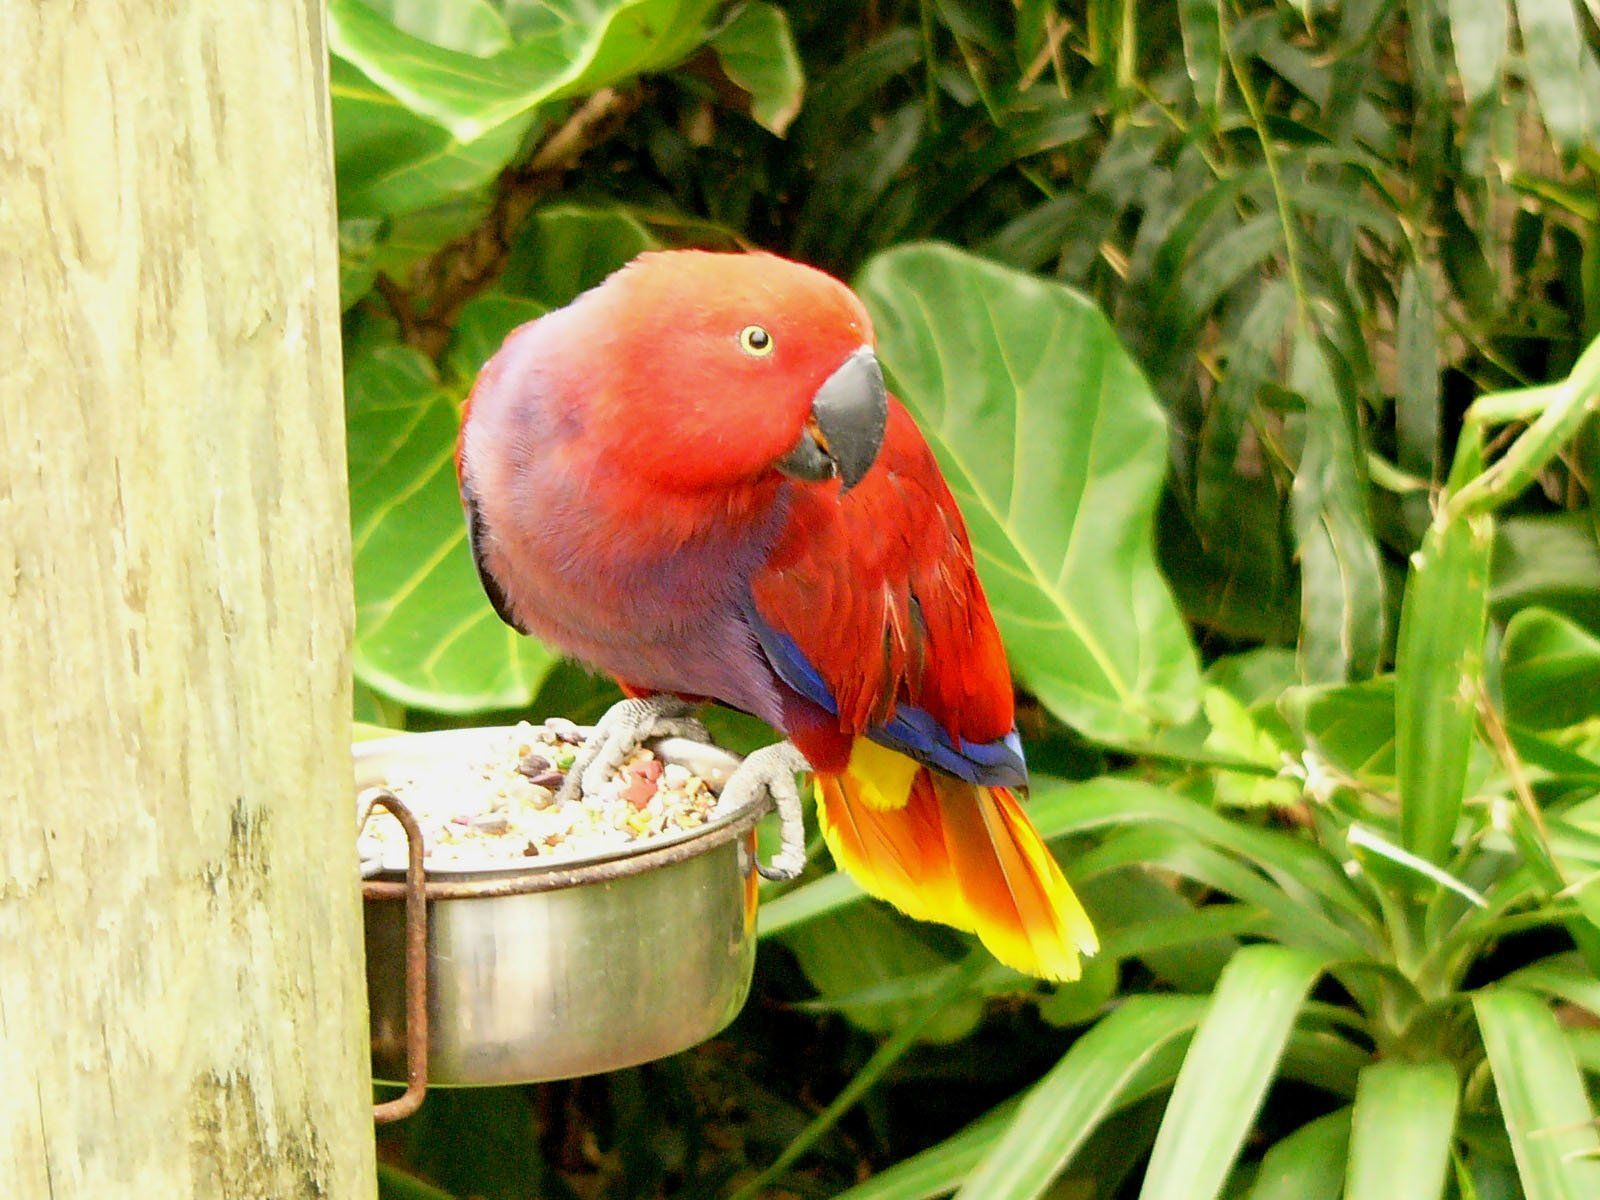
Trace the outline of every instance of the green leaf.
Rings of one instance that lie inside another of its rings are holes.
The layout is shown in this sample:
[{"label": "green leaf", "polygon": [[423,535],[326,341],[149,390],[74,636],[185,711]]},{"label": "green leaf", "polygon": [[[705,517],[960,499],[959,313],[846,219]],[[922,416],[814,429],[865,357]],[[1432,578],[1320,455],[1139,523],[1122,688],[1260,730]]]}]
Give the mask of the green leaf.
[{"label": "green leaf", "polygon": [[[405,715],[404,708],[374,691],[357,680],[353,685],[352,708],[353,719],[358,727],[357,740],[364,740],[371,736],[386,736],[405,727]],[[375,733],[362,732],[372,730],[379,731]]]},{"label": "green leaf", "polygon": [[1493,523],[1488,517],[1440,519],[1429,529],[1413,561],[1402,607],[1396,666],[1396,759],[1401,802],[1401,829],[1404,848],[1437,864],[1448,860],[1461,810],[1481,684],[1490,555],[1493,543]]},{"label": "green leaf", "polygon": [[957,1193],[957,1200],[1022,1200],[1043,1195],[1095,1128],[1117,1107],[1145,1067],[1172,1043],[1189,1037],[1205,1009],[1202,1001],[1188,998],[1136,996],[1092,1028],[1027,1095],[1003,1136],[992,1146]]},{"label": "green leaf", "polygon": [[1149,871],[1137,867],[1108,873],[1082,883],[1077,890],[1102,937],[1101,956],[1113,962],[1129,957],[1139,958],[1155,977],[1181,992],[1209,993],[1240,945],[1234,933],[1259,930],[1259,920],[1250,922],[1245,931],[1236,917],[1238,906],[1217,904],[1199,908]]},{"label": "green leaf", "polygon": [[1351,1125],[1351,1110],[1344,1108],[1303,1126],[1271,1147],[1265,1155],[1248,1200],[1340,1200]]},{"label": "green leaf", "polygon": [[1221,25],[1220,0],[1180,0],[1179,13],[1186,61],[1196,100],[1202,109],[1214,109],[1220,101],[1222,41],[1225,35]]},{"label": "green leaf", "polygon": [[[1357,1089],[1360,1072],[1372,1063],[1372,1054],[1347,1037],[1330,1029],[1296,1028],[1290,1037],[1278,1066],[1278,1075],[1283,1079],[1306,1083],[1330,1094],[1348,1097],[1354,1095]],[[1309,1011],[1305,1016],[1308,1023],[1314,1018]]]},{"label": "green leaf", "polygon": [[1267,932],[1279,940],[1338,957],[1361,956],[1362,944],[1347,929],[1291,896],[1231,857],[1175,829],[1156,825],[1119,831],[1071,863],[1073,880],[1088,882],[1102,872],[1141,866],[1181,876],[1261,909],[1271,916]]},{"label": "green leaf", "polygon": [[1117,995],[1120,978],[1120,962],[1102,946],[1101,951],[1084,962],[1081,977],[1074,981],[1055,985],[1050,991],[1037,997],[1036,1004],[1040,1017],[1051,1025],[1067,1028],[1088,1024],[1097,1019]]},{"label": "green leaf", "polygon": [[1526,991],[1502,987],[1475,995],[1474,1006],[1527,1200],[1589,1200],[1600,1195],[1600,1137],[1577,1063],[1556,1019],[1542,1000]]},{"label": "green leaf", "polygon": [[433,45],[399,29],[360,0],[329,0],[328,33],[331,50],[354,65],[416,113],[437,122],[463,143],[472,141],[550,101],[584,95],[628,77],[676,63],[702,41],[706,16],[715,6],[714,0],[546,0],[537,11],[539,18],[515,46],[487,59]]},{"label": "green leaf", "polygon": [[1600,547],[1588,513],[1573,513],[1507,518],[1501,521],[1491,569],[1491,606],[1496,620],[1507,621],[1520,609],[1535,605],[1556,610],[1594,632],[1600,632]]},{"label": "green leaf", "polygon": [[1237,509],[1239,450],[1248,419],[1263,385],[1276,374],[1275,357],[1293,308],[1293,291],[1282,281],[1266,285],[1228,344],[1227,368],[1205,413],[1196,477],[1196,504],[1201,524],[1215,541]]},{"label": "green leaf", "polygon": [[[915,926],[885,905],[857,906],[834,914],[825,922],[811,923],[792,930],[783,938],[809,979],[827,1001],[865,993],[866,998],[838,1009],[854,1024],[871,1032],[888,1033],[919,1017],[931,990],[926,983],[955,969],[949,959],[935,951],[920,938]],[[969,1035],[982,1016],[982,997],[976,994],[951,1003],[925,1026],[921,1037],[930,1042],[953,1042]],[[911,985],[900,989],[884,986],[898,983]]]},{"label": "green leaf", "polygon": [[714,36],[711,43],[727,76],[752,96],[751,116],[765,128],[781,137],[800,110],[805,86],[803,67],[784,11],[762,0],[752,0],[737,11],[733,19]]},{"label": "green leaf", "polygon": [[1143,824],[1169,827],[1189,840],[1209,844],[1245,860],[1266,874],[1284,893],[1315,914],[1323,904],[1360,922],[1371,919],[1366,902],[1330,853],[1296,837],[1230,820],[1179,794],[1142,782],[1105,776],[1084,783],[1066,784],[1037,777],[1028,810],[1042,836],[1048,839],[1107,828],[1125,830]]},{"label": "green leaf", "polygon": [[1515,6],[1522,35],[1528,80],[1535,94],[1552,140],[1565,151],[1576,151],[1591,132],[1581,68],[1584,38],[1572,0],[1516,0]]},{"label": "green leaf", "polygon": [[1155,565],[1149,529],[1165,466],[1165,423],[1149,389],[1099,311],[1075,292],[941,246],[900,246],[873,258],[857,282],[876,326],[884,362],[903,398],[914,411],[967,518],[986,592],[1023,683],[1059,716],[1095,737],[1134,738],[1192,713],[1198,697],[1196,656],[1170,594]]},{"label": "green leaf", "polygon": [[1450,31],[1457,66],[1467,100],[1474,102],[1498,89],[1506,51],[1509,6],[1505,0],[1448,0]]},{"label": "green leaf", "polygon": [[1313,337],[1298,338],[1292,357],[1291,382],[1306,404],[1306,442],[1291,496],[1295,532],[1301,558],[1302,629],[1300,647],[1301,670],[1308,682],[1339,682],[1371,674],[1378,665],[1383,639],[1383,583],[1379,554],[1369,517],[1363,455],[1353,411],[1356,397],[1340,392],[1323,346]]},{"label": "green leaf", "polygon": [[1508,624],[1502,646],[1502,692],[1508,717],[1521,726],[1536,730],[1550,730],[1571,726],[1600,715],[1600,640],[1566,618],[1545,609],[1522,609]]},{"label": "green leaf", "polygon": [[1438,1200],[1444,1190],[1454,1132],[1460,1085],[1454,1068],[1445,1062],[1415,1063],[1388,1060],[1362,1070],[1353,1112],[1346,1200],[1390,1200],[1401,1195],[1408,1200]]},{"label": "green leaf", "polygon": [[[1245,705],[1221,688],[1206,687],[1202,699],[1204,715],[1210,728],[1203,745],[1204,749],[1225,759],[1238,759],[1276,769],[1283,761],[1284,749],[1271,730],[1263,727]],[[1300,799],[1300,787],[1289,779],[1218,770],[1212,778],[1217,804],[1228,807],[1288,807]]]},{"label": "green leaf", "polygon": [[478,294],[461,307],[455,318],[451,340],[445,352],[444,365],[454,381],[469,388],[480,370],[498,350],[513,329],[544,314],[549,309],[541,302],[496,291],[485,291]]},{"label": "green leaf", "polygon": [[[1583,337],[1592,340],[1600,337],[1600,233],[1593,228],[1586,239],[1580,265],[1580,277],[1583,296],[1583,308],[1584,314]],[[1600,111],[1600,102],[1595,107]]]},{"label": "green leaf", "polygon": [[491,182],[515,155],[539,117],[533,113],[518,114],[472,139],[457,138],[437,123],[416,114],[350,63],[334,56],[330,64],[330,94],[336,135],[335,152],[341,217],[373,217],[414,212],[454,200]]},{"label": "green leaf", "polygon": [[365,5],[384,16],[398,28],[415,37],[437,46],[480,57],[491,56],[509,47],[513,37],[505,19],[489,0],[361,0]]},{"label": "green leaf", "polygon": [[500,291],[524,297],[552,308],[563,306],[644,251],[658,248],[660,244],[639,220],[620,208],[561,203],[539,208],[523,223],[513,240],[499,284]]},{"label": "green leaf", "polygon": [[835,871],[795,888],[774,900],[761,904],[758,921],[758,937],[774,936],[865,899],[865,894],[855,882],[842,872]]},{"label": "green leaf", "polygon": [[363,351],[347,365],[346,386],[356,608],[355,667],[358,678],[376,691],[409,705],[453,713],[526,705],[554,660],[547,650],[503,624],[488,603],[471,560],[456,483],[453,457],[458,420],[456,400],[442,387],[426,357],[411,348],[394,345]]},{"label": "green leaf", "polygon": [[893,1166],[837,1196],[834,1200],[934,1200],[955,1190],[1009,1125],[1018,1104],[1013,1100],[994,1108],[953,1136]]},{"label": "green leaf", "polygon": [[413,265],[476,227],[485,217],[487,205],[468,195],[386,219],[373,217],[344,217],[340,222],[341,303],[346,310],[370,290],[379,274],[404,283]]},{"label": "green leaf", "polygon": [[[1397,353],[1398,381],[1396,419],[1400,468],[1424,480],[1433,479],[1438,455],[1440,383],[1436,326],[1437,320],[1432,287],[1416,264],[1410,264],[1402,274],[1397,311]],[[1502,0],[1491,0],[1496,8],[1503,10]]]},{"label": "green leaf", "polygon": [[1396,701],[1394,677],[1386,675],[1364,683],[1330,688],[1295,688],[1285,693],[1280,703],[1286,717],[1319,756],[1345,773],[1380,790],[1389,790],[1396,781],[1395,713]]},{"label": "green leaf", "polygon": [[1302,1003],[1323,966],[1314,958],[1279,946],[1259,945],[1242,949],[1225,972],[1186,1056],[1153,1150],[1139,1200],[1211,1200],[1219,1193],[1253,1123],[1254,1116],[1270,1084]]},{"label": "green leaf", "polygon": [[1531,964],[1507,976],[1501,983],[1522,990],[1551,996],[1586,1011],[1596,1018],[1600,1018],[1600,980],[1587,970],[1580,959],[1571,955],[1561,955]]},{"label": "green leaf", "polygon": [[626,211],[615,207],[594,207],[570,202],[547,205],[536,210],[522,223],[514,237],[496,289],[476,294],[457,315],[452,341],[446,353],[446,363],[455,378],[469,383],[514,327],[553,309],[562,307],[643,252],[660,247],[658,241],[642,223]]},{"label": "green leaf", "polygon": [[1437,886],[1447,888],[1480,909],[1489,909],[1489,904],[1483,895],[1443,869],[1391,842],[1359,823],[1352,823],[1347,828],[1346,841],[1356,860],[1366,865],[1365,853],[1373,854],[1400,868],[1430,881]]}]

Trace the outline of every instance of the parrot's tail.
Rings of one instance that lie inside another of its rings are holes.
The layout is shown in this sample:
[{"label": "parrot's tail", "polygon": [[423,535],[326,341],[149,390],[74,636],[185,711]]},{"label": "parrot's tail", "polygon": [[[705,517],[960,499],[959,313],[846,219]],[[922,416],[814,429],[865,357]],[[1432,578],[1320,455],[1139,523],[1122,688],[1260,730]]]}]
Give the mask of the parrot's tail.
[{"label": "parrot's tail", "polygon": [[915,766],[908,788],[886,788],[864,771],[858,754],[844,774],[816,776],[819,823],[836,861],[870,894],[880,897],[918,919],[936,921],[976,934],[998,960],[1024,973],[1054,980],[1072,980],[1080,976],[1080,954],[1094,954],[1098,942],[1089,920],[1055,860],[1011,792],[1005,789],[978,786]]}]

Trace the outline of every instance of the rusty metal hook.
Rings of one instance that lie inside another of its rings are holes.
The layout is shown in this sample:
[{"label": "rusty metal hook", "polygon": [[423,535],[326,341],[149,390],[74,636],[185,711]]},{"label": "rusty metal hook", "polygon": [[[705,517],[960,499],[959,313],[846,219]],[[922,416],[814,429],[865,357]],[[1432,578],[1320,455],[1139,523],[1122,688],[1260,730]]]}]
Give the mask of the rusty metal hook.
[{"label": "rusty metal hook", "polygon": [[[388,789],[377,787],[366,789],[359,799],[358,832],[376,806],[386,809],[399,821],[406,834],[408,855],[404,888],[406,939],[405,949],[406,1089],[398,1098],[374,1105],[373,1116],[376,1123],[390,1123],[412,1115],[421,1105],[427,1090],[428,1035],[427,920],[427,883],[424,870],[424,841],[419,825],[404,803]],[[364,896],[373,884],[363,883]]]}]

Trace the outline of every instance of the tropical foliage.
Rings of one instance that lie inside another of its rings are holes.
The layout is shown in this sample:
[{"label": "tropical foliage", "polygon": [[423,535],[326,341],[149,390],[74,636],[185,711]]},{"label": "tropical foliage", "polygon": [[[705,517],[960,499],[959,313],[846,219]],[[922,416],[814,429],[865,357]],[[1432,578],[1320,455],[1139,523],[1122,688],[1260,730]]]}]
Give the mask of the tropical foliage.
[{"label": "tropical foliage", "polygon": [[[814,262],[854,282],[872,312],[892,384],[917,414],[970,523],[979,567],[1012,657],[1035,782],[1030,805],[1100,926],[1106,947],[1077,984],[1046,987],[1004,970],[959,935],[901,920],[817,860],[803,879],[764,898],[756,998],[728,1034],[700,1051],[602,1080],[434,1096],[384,1143],[386,1196],[1005,1198],[1586,1200],[1600,1194],[1600,798],[1600,423],[1600,10],[1592,0],[1041,2],[716,3],[712,0],[330,0],[362,720],[418,728],[531,711],[596,714],[616,693],[499,624],[467,559],[450,458],[459,400],[501,337],[651,245],[761,246]],[[746,747],[772,735],[725,716],[718,736]]]}]

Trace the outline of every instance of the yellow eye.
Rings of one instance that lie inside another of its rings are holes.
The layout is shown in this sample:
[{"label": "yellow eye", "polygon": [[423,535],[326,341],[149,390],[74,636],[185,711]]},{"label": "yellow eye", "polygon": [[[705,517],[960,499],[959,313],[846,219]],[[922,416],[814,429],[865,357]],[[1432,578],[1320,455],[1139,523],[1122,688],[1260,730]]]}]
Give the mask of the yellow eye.
[{"label": "yellow eye", "polygon": [[766,329],[758,325],[749,325],[742,329],[737,337],[742,350],[753,357],[765,357],[771,354],[775,347],[775,341]]}]

